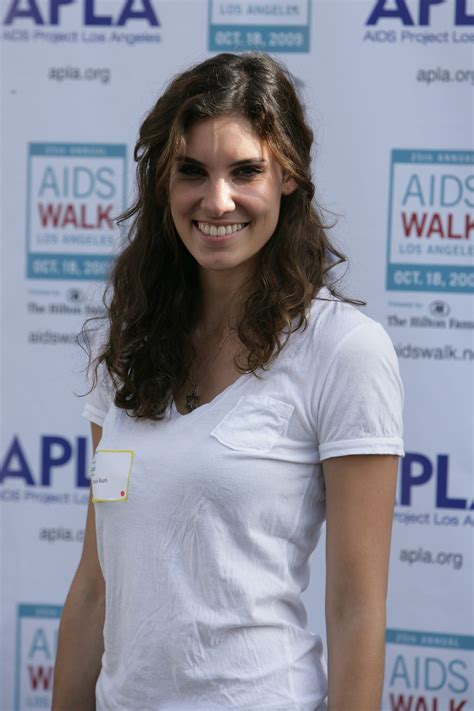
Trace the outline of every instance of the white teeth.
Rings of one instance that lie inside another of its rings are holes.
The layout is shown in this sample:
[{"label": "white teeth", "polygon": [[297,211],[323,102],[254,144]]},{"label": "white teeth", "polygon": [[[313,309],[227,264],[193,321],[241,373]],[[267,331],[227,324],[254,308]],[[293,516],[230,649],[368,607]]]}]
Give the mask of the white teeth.
[{"label": "white teeth", "polygon": [[228,235],[240,230],[247,225],[244,223],[236,223],[232,225],[222,226],[224,225],[219,226],[211,225],[208,223],[202,222],[198,222],[197,225],[200,231],[207,235],[216,236],[221,236]]}]

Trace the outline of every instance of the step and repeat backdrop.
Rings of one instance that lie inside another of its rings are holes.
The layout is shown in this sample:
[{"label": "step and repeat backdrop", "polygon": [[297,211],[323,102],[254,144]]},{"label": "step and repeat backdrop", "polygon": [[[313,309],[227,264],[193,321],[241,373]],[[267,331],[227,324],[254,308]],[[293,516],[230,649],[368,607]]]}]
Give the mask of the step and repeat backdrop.
[{"label": "step and repeat backdrop", "polygon": [[[80,556],[85,522],[91,452],[89,425],[81,416],[85,358],[75,339],[86,317],[101,314],[104,278],[123,238],[112,221],[134,196],[133,148],[139,124],[173,73],[216,52],[258,49],[274,54],[295,74],[315,131],[314,178],[326,221],[336,224],[329,234],[349,256],[351,267],[341,283],[346,294],[367,300],[366,312],[386,327],[397,351],[406,391],[406,455],[400,464],[390,569],[386,666],[382,711],[466,711],[474,709],[473,504],[474,226],[474,1],[466,0],[0,0],[2,120],[1,207],[2,233],[2,406],[0,468],[1,562],[1,711],[50,709],[58,626],[64,600]],[[311,560],[312,579],[304,595],[312,631],[324,633],[324,540]]]}]

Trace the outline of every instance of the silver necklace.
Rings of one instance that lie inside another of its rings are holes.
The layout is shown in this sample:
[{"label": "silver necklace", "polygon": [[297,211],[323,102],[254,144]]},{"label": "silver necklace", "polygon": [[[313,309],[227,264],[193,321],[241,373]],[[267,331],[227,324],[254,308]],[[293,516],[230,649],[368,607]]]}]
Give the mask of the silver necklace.
[{"label": "silver necklace", "polygon": [[214,361],[225,343],[230,336],[237,329],[231,329],[221,342],[217,350],[207,364],[200,378],[197,382],[193,381],[188,373],[186,377],[192,385],[192,389],[191,393],[186,395],[186,408],[190,413],[200,405],[200,397],[198,391],[198,386]]}]

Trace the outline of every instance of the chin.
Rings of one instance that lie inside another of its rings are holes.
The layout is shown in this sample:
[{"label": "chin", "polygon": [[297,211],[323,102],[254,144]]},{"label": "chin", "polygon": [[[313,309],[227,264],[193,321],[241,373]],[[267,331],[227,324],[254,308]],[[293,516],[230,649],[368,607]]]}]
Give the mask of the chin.
[{"label": "chin", "polygon": [[204,270],[213,271],[221,271],[234,268],[240,265],[232,260],[228,260],[222,259],[220,260],[203,260],[200,262],[198,262],[199,267]]}]

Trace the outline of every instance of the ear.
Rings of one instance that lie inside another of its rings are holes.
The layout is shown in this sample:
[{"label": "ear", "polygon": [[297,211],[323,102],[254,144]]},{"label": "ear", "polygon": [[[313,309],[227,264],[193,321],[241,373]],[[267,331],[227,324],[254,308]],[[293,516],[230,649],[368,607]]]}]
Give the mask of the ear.
[{"label": "ear", "polygon": [[284,173],[282,182],[281,191],[282,195],[288,196],[296,190],[298,186],[295,180],[290,176]]}]

